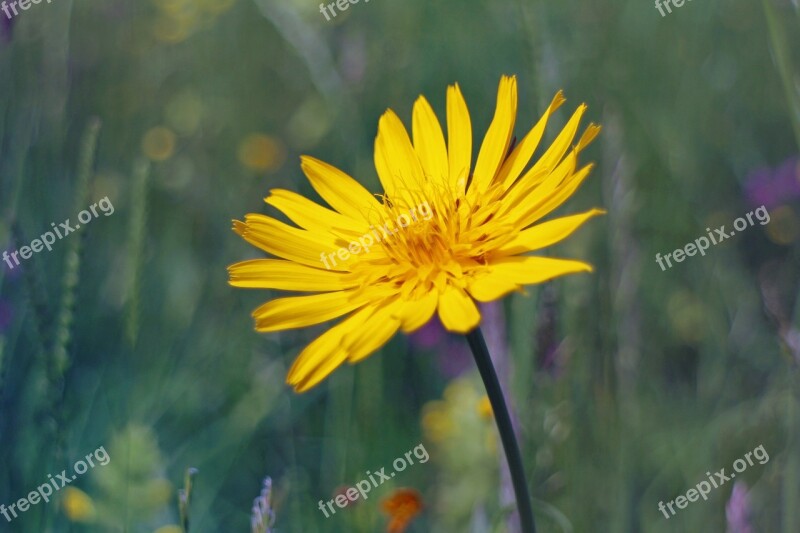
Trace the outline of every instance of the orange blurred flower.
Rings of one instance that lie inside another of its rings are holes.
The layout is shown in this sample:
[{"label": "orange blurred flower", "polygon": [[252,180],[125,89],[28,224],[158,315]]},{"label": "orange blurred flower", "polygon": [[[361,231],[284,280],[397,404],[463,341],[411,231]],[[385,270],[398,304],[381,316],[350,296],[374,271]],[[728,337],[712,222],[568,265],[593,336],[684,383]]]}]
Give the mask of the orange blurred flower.
[{"label": "orange blurred flower", "polygon": [[382,502],[382,509],[389,515],[391,519],[387,527],[387,533],[403,533],[414,518],[421,512],[423,505],[421,495],[415,489],[401,488],[394,491],[391,496]]}]

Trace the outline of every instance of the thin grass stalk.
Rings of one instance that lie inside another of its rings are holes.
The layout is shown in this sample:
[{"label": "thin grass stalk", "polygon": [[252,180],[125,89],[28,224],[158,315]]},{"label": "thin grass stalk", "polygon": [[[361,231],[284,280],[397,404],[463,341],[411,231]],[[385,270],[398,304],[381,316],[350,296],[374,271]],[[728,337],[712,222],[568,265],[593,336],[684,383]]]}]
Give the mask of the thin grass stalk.
[{"label": "thin grass stalk", "polygon": [[[76,288],[79,280],[81,257],[83,238],[87,233],[83,232],[79,237],[68,241],[62,284],[62,291],[56,323],[56,332],[52,355],[52,378],[61,379],[69,364],[67,350],[71,335],[71,328],[74,318],[74,309]],[[81,145],[78,175],[73,213],[77,213],[85,208],[88,202],[89,182],[92,171],[100,123],[98,119],[92,118],[85,131]]]},{"label": "thin grass stalk", "polygon": [[128,239],[129,249],[127,260],[128,284],[128,292],[125,328],[126,338],[131,347],[135,347],[138,337],[140,319],[141,293],[141,280],[144,255],[144,241],[146,233],[147,217],[147,196],[149,177],[149,164],[147,160],[141,158],[136,164],[133,173],[133,182],[131,194],[132,213],[130,219]]},{"label": "thin grass stalk", "polygon": [[[81,251],[86,231],[68,241],[62,283],[62,291],[56,318],[55,332],[50,360],[45,363],[50,398],[48,409],[52,425],[53,438],[51,444],[50,464],[63,462],[65,435],[62,409],[65,385],[64,375],[69,366],[68,350],[74,316],[75,292],[79,280]],[[87,207],[90,181],[100,123],[98,119],[94,118],[89,121],[82,138],[79,159],[73,214]],[[44,529],[48,531],[54,518],[52,514],[46,514],[44,518]]]}]

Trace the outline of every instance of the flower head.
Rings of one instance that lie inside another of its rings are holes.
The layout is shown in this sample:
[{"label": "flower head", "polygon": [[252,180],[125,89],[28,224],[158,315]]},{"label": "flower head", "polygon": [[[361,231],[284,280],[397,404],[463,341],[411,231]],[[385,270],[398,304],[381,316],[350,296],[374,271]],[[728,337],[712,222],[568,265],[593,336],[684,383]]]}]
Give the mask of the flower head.
[{"label": "flower head", "polygon": [[419,493],[415,489],[401,488],[394,491],[391,496],[382,502],[382,508],[390,517],[390,521],[387,527],[387,533],[403,533],[411,522],[421,511],[423,507],[422,499]]},{"label": "flower head", "polygon": [[79,489],[72,487],[66,487],[62,502],[65,513],[70,521],[75,522],[90,522],[95,516],[96,512],[93,500],[84,492]]},{"label": "flower head", "polygon": [[560,133],[530,168],[529,163],[541,139],[550,115],[565,102],[559,91],[539,121],[515,147],[512,142],[517,105],[517,79],[505,76],[500,80],[496,110],[473,167],[471,119],[458,84],[447,88],[447,143],[440,123],[427,100],[421,95],[414,105],[411,136],[393,110],[386,111],[379,122],[373,160],[385,194],[376,198],[346,173],[312,157],[301,157],[301,166],[312,186],[333,209],[326,208],[288,190],[273,190],[265,201],[285,214],[298,228],[261,214],[247,214],[244,221],[234,221],[234,230],[251,244],[278,258],[246,261],[229,266],[230,282],[233,286],[318,293],[272,300],[253,311],[257,331],[267,332],[304,327],[349,315],[304,348],[290,370],[287,380],[299,393],[315,386],[344,362],[357,363],[376,351],[399,330],[409,334],[426,324],[435,312],[448,332],[466,333],[478,326],[481,316],[475,302],[493,301],[528,284],[540,283],[562,275],[593,270],[582,261],[527,255],[563,240],[588,219],[604,211],[597,209],[536,224],[571,196],[591,171],[591,165],[578,168],[577,156],[599,132],[600,127],[590,124],[576,144],[572,145],[586,105],[579,106]]}]

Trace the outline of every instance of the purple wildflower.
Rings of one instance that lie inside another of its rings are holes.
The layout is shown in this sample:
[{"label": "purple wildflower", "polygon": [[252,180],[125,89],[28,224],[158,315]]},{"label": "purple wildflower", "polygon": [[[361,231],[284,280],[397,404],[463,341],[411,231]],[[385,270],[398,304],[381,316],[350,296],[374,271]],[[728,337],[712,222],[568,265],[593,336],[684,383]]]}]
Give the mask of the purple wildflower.
[{"label": "purple wildflower", "polygon": [[784,204],[789,201],[800,198],[800,157],[792,157],[783,162],[778,168],[774,169],[766,167],[755,170],[748,177],[745,187],[746,196],[750,204],[754,207],[765,205],[768,209],[775,206]]},{"label": "purple wildflower", "polygon": [[446,337],[446,332],[438,320],[431,320],[415,332],[409,336],[410,342],[418,348],[429,349],[433,348],[440,344]]},{"label": "purple wildflower", "polygon": [[753,529],[750,524],[751,513],[749,492],[745,483],[737,481],[732,490],[730,498],[726,505],[727,533],[753,533]]}]

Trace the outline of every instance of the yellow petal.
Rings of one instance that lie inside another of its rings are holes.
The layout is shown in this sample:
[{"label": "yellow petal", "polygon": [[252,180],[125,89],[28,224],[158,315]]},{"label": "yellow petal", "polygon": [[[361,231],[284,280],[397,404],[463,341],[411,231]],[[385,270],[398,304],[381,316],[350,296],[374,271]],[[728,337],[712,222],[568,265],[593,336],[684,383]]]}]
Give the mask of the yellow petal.
[{"label": "yellow petal", "polygon": [[273,189],[265,200],[266,203],[278,209],[296,224],[302,228],[320,233],[333,232],[348,239],[361,236],[369,232],[369,226],[363,218],[354,219],[322,206],[294,192],[280,189]]},{"label": "yellow petal", "polygon": [[351,274],[314,268],[289,261],[270,259],[257,259],[236,263],[228,267],[230,277],[229,284],[236,287],[249,288],[272,289],[309,292],[337,291],[358,286],[359,282]]},{"label": "yellow petal", "polygon": [[379,121],[378,134],[375,142],[374,161],[379,178],[390,200],[394,204],[409,208],[417,205],[425,199],[419,196],[425,182],[424,174],[417,154],[414,150],[405,128],[401,121],[390,108],[382,116]]},{"label": "yellow petal", "polygon": [[520,232],[509,242],[501,247],[498,252],[505,255],[517,254],[540,249],[556,243],[566,238],[579,228],[584,222],[597,215],[605,214],[605,210],[599,209],[592,209],[583,213],[559,218],[534,226]]},{"label": "yellow petal", "polygon": [[[488,267],[488,272],[484,277],[491,278],[498,283],[502,280],[520,285],[525,285],[539,283],[564,275],[580,272],[592,272],[592,266],[582,261],[534,256],[515,256],[493,260]],[[482,283],[488,283],[488,280],[481,280]]]},{"label": "yellow petal", "polygon": [[544,203],[552,196],[554,192],[574,171],[577,165],[577,154],[573,151],[549,174],[541,174],[547,169],[538,169],[535,174],[532,169],[516,182],[505,194],[498,215],[505,219],[518,220],[526,213],[531,212]]},{"label": "yellow petal", "polygon": [[511,292],[521,289],[520,285],[500,275],[482,275],[470,281],[468,285],[468,293],[476,300],[482,302],[490,302],[501,298]]},{"label": "yellow petal", "polygon": [[548,149],[531,169],[535,172],[541,169],[549,170],[555,167],[557,163],[561,160],[569,148],[574,138],[581,119],[587,108],[586,104],[581,104]]},{"label": "yellow petal", "polygon": [[327,321],[345,314],[364,305],[364,298],[353,298],[353,291],[338,291],[333,292],[304,296],[289,297],[272,300],[256,309],[253,313],[256,323],[256,329],[261,332],[269,332],[304,327]]},{"label": "yellow petal", "polygon": [[[320,256],[323,252],[334,251],[340,247],[332,235],[323,235],[292,227],[273,218],[258,214],[247,214],[244,222],[234,221],[234,229],[249,243],[273,255],[313,267],[325,266]],[[331,268],[337,270],[347,270],[346,264]]]},{"label": "yellow petal", "polygon": [[383,207],[372,194],[351,177],[335,167],[310,156],[301,156],[301,167],[313,187],[328,204],[340,213],[356,220],[368,220],[369,213],[383,212]]},{"label": "yellow petal", "polygon": [[573,194],[589,174],[593,168],[593,164],[589,164],[584,167],[574,174],[569,177],[547,198],[542,202],[536,204],[526,213],[522,216],[518,217],[516,221],[519,227],[525,228],[551,212],[557,208]]},{"label": "yellow petal", "polygon": [[600,132],[602,128],[601,126],[590,123],[579,141],[578,145],[576,146],[576,150],[581,151],[593,141]]},{"label": "yellow petal", "polygon": [[506,189],[518,178],[523,169],[527,166],[541,139],[545,130],[549,116],[557,110],[565,101],[563,94],[560,90],[552,100],[548,108],[537,123],[523,139],[514,149],[508,158],[504,163],[497,177],[497,181],[503,183],[503,188]]},{"label": "yellow petal", "polygon": [[347,353],[343,344],[345,335],[362,327],[365,319],[373,312],[373,308],[363,308],[330,329],[313,341],[302,351],[293,364],[287,376],[287,384],[294,386],[296,392],[304,392],[316,385],[324,379],[346,360]]},{"label": "yellow petal", "polygon": [[473,300],[468,296],[464,290],[458,287],[449,286],[439,295],[438,308],[439,317],[444,327],[449,331],[456,333],[467,333],[476,327],[480,322],[480,314]]},{"label": "yellow petal", "polygon": [[463,194],[470,173],[472,149],[472,134],[471,121],[467,106],[458,84],[448,87],[447,94],[447,118],[450,189],[458,194]]},{"label": "yellow petal", "polygon": [[365,320],[361,328],[351,330],[345,337],[344,341],[347,347],[347,358],[349,363],[354,364],[359,362],[372,354],[390,340],[400,327],[400,320],[393,315],[401,305],[401,300],[398,299],[391,303],[381,303],[370,317]]},{"label": "yellow petal", "polygon": [[517,109],[517,86],[515,77],[503,76],[498,87],[497,101],[495,114],[480,149],[473,176],[473,180],[470,186],[470,192],[483,193],[494,179],[507,152],[513,133]]},{"label": "yellow petal", "polygon": [[420,161],[425,174],[432,182],[445,185],[448,181],[449,175],[447,150],[441,126],[433,110],[428,102],[424,97],[420,96],[415,103],[413,108],[412,129],[414,148],[419,156]]},{"label": "yellow petal", "polygon": [[438,293],[434,290],[427,292],[421,299],[412,299],[406,300],[398,310],[396,316],[401,322],[402,332],[407,333],[412,332],[426,324],[430,319],[436,310],[438,299]]}]

